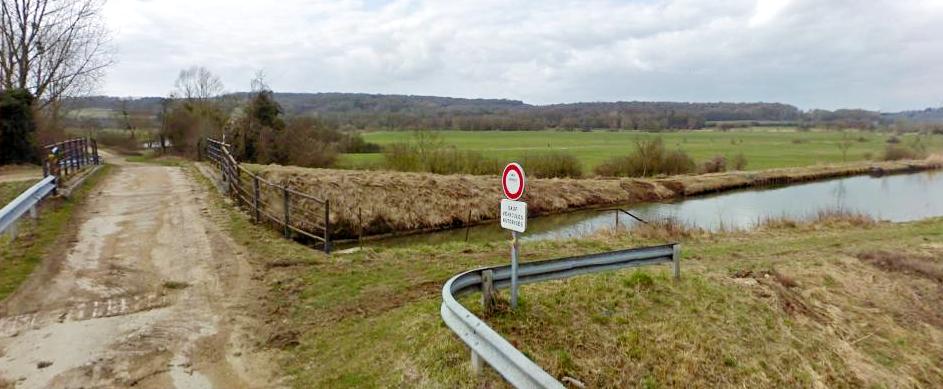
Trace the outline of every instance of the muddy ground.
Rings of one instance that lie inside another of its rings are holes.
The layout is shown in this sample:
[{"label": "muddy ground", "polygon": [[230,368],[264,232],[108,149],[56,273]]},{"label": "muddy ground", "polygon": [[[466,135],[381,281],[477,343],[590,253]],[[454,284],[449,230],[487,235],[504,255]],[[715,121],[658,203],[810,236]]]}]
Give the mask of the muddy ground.
[{"label": "muddy ground", "polygon": [[264,288],[257,283],[253,265],[245,258],[244,251],[220,230],[209,207],[206,191],[180,167],[137,165],[118,161],[120,165],[95,189],[74,217],[71,236],[65,237],[44,263],[16,293],[0,305],[0,387],[31,388],[127,387],[144,388],[263,388],[280,386],[280,381],[271,375],[271,356],[255,348],[256,340],[252,337],[259,325],[252,312]]}]

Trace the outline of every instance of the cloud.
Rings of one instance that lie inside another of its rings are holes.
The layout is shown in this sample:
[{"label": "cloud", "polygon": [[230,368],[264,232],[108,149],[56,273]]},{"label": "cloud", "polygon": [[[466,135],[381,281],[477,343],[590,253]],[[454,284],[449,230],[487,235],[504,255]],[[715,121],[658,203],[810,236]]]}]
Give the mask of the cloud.
[{"label": "cloud", "polygon": [[515,98],[534,103],[615,100],[737,101],[780,101],[808,108],[861,107],[886,111],[943,104],[943,74],[937,67],[943,56],[943,9],[938,1],[880,0],[864,3],[849,0],[737,1],[650,0],[628,1],[492,1],[457,2],[401,0],[389,1],[318,1],[282,0],[275,2],[205,0],[109,1],[105,16],[114,33],[119,63],[110,70],[103,92],[120,95],[166,95],[179,69],[198,63],[221,75],[229,90],[246,90],[255,71],[264,69],[275,91],[331,91]]}]

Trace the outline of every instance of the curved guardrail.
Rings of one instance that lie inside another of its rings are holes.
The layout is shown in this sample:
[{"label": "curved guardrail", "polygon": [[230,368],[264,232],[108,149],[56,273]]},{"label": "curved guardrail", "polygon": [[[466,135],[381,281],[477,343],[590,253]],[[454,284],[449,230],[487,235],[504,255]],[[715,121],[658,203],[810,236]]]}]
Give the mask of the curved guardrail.
[{"label": "curved guardrail", "polygon": [[[478,291],[485,293],[491,290],[510,287],[510,265],[505,265],[473,270],[456,275],[445,283],[442,293],[441,317],[446,324],[471,349],[473,366],[478,364],[477,358],[483,359],[512,385],[519,388],[564,388],[561,383],[518,350],[480,319],[459,303],[456,298],[462,295]],[[523,284],[564,279],[578,275],[657,264],[672,263],[675,278],[680,278],[680,244],[670,244],[659,246],[646,247],[519,264],[518,283]]]},{"label": "curved guardrail", "polygon": [[0,209],[0,233],[9,231],[12,232],[16,229],[12,228],[19,219],[21,217],[28,212],[35,217],[37,204],[56,189],[56,176],[47,176],[21,194],[7,205]]}]

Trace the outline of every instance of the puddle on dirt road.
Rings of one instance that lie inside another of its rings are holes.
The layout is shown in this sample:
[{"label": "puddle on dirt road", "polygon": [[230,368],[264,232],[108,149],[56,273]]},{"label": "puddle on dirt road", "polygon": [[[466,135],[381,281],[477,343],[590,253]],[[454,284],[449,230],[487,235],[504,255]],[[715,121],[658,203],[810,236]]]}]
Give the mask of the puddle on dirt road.
[{"label": "puddle on dirt road", "polygon": [[[741,190],[677,200],[671,202],[635,204],[620,207],[646,220],[661,220],[672,218],[686,224],[710,230],[726,229],[748,229],[765,219],[783,217],[799,220],[814,217],[821,210],[841,209],[869,215],[877,219],[898,222],[912,221],[930,217],[943,216],[943,172],[930,172],[875,177],[859,176],[780,187]],[[573,238],[587,235],[613,227],[618,224],[631,226],[639,222],[624,214],[617,215],[612,211],[588,210],[528,219],[528,229],[522,240],[544,240]],[[376,246],[402,246],[414,244],[434,244],[464,240],[475,241],[507,240],[509,234],[495,223],[463,229],[458,229],[386,239],[369,243]]]}]

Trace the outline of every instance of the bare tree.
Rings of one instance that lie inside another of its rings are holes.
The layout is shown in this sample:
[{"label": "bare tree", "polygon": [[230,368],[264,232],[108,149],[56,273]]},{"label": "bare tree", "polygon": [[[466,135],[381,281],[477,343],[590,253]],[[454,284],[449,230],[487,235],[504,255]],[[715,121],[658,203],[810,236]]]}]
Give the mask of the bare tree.
[{"label": "bare tree", "polygon": [[36,97],[43,108],[58,101],[61,96],[75,95],[91,90],[101,77],[105,68],[113,63],[110,53],[108,32],[104,26],[101,13],[104,0],[0,0],[0,86],[5,89],[23,88],[29,91]]},{"label": "bare tree", "polygon": [[223,83],[218,77],[202,66],[193,66],[188,69],[182,70],[175,82],[176,96],[190,102],[197,102],[202,103],[222,93],[224,89]]}]

